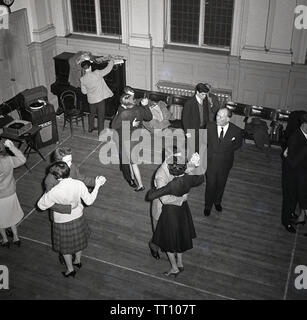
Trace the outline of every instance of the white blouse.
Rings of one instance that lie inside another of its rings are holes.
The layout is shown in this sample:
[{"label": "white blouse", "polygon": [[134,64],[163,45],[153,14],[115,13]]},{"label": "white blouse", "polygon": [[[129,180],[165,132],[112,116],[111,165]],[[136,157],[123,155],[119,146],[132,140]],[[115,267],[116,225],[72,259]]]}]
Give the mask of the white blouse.
[{"label": "white blouse", "polygon": [[38,202],[38,206],[41,210],[45,210],[53,206],[54,204],[71,205],[72,209],[70,214],[65,214],[61,213],[53,212],[54,218],[54,223],[63,223],[72,221],[79,218],[83,215],[83,206],[80,199],[82,199],[86,205],[91,205],[95,200],[97,196],[98,192],[98,188],[94,188],[91,194],[85,185],[82,181],[70,178],[67,178],[62,180],[54,187],[48,192],[43,195]]}]

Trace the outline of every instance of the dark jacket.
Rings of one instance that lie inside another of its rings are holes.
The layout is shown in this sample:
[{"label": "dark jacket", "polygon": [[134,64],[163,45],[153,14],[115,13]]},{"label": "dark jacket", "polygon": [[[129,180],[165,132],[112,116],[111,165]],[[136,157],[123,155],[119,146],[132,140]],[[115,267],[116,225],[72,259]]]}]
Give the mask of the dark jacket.
[{"label": "dark jacket", "polygon": [[221,143],[219,140],[217,132],[217,127],[216,123],[212,122],[207,124],[208,136],[207,135],[208,143],[208,153],[207,155],[208,159],[208,163],[207,170],[216,167],[220,167],[227,168],[229,171],[233,165],[234,157],[234,152],[242,146],[242,133],[241,129],[234,124],[230,123],[227,131]]},{"label": "dark jacket", "polygon": [[176,177],[165,186],[157,189],[152,189],[148,192],[147,197],[147,199],[151,201],[166,195],[173,195],[178,197],[183,196],[183,195],[188,193],[192,187],[194,187],[198,186],[204,182],[204,175],[192,175],[185,174],[185,175],[180,177]]},{"label": "dark jacket", "polygon": [[[182,122],[185,133],[189,129],[199,129],[201,122],[198,103],[195,95],[194,97],[188,100],[185,104],[182,113]],[[216,113],[220,108],[220,104],[218,99],[216,95],[210,93],[210,97],[212,100],[212,105],[209,105],[208,97],[204,99],[203,106],[204,110],[203,114],[204,120],[203,118],[204,128],[206,128],[207,123],[215,120]]]},{"label": "dark jacket", "polygon": [[291,168],[298,170],[301,174],[306,174],[307,170],[307,140],[303,133],[301,129],[299,128],[291,135],[288,141],[288,155],[285,161],[288,163]]},{"label": "dark jacket", "polygon": [[[120,132],[121,130],[123,120],[124,121],[128,121],[130,122],[130,126],[131,132],[135,129],[137,129],[132,127],[132,124],[135,118],[136,120],[140,122],[138,128],[142,127],[142,121],[148,121],[152,120],[153,117],[149,107],[147,106],[133,106],[135,107],[129,109],[125,109],[120,107],[118,112],[113,119],[112,124],[112,129],[116,130]],[[131,137],[127,137],[128,140]]]}]

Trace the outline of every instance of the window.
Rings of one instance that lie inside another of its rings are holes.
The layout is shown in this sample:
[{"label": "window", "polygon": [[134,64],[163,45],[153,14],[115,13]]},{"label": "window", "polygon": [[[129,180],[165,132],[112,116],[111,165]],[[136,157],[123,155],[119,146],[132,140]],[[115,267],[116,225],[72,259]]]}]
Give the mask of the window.
[{"label": "window", "polygon": [[100,35],[108,36],[112,37],[116,36],[117,37],[121,35],[121,15],[120,0],[70,0],[71,11],[72,21],[72,31],[78,33],[82,33]]},{"label": "window", "polygon": [[170,43],[175,44],[189,45],[201,47],[202,46],[206,46],[218,48],[229,49],[231,42],[231,36],[234,4],[234,0],[170,0],[170,19],[169,37]]}]

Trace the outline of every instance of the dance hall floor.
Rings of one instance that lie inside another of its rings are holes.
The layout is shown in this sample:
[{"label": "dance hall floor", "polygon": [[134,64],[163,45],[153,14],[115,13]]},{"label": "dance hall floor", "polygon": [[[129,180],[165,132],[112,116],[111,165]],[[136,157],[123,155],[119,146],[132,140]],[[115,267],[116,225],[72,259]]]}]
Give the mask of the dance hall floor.
[{"label": "dance hall floor", "polygon": [[[307,299],[306,290],[297,290],[294,285],[297,276],[294,272],[296,266],[307,264],[307,238],[302,235],[307,231],[307,227],[300,226],[296,235],[286,232],[280,223],[281,199],[281,176],[279,149],[270,149],[268,158],[251,144],[245,145],[236,155],[235,164],[231,172],[224,197],[222,214],[213,211],[210,217],[203,216],[204,198],[204,184],[190,192],[189,201],[197,234],[193,249],[184,254],[185,271],[176,278],[167,278],[162,273],[170,268],[166,255],[162,255],[160,260],[154,260],[149,253],[148,244],[152,232],[149,211],[149,203],[144,201],[145,192],[139,193],[134,192],[123,179],[117,165],[102,165],[98,157],[101,144],[98,140],[96,132],[84,134],[79,127],[71,138],[69,128],[63,130],[59,124],[60,145],[73,148],[73,159],[80,167],[80,171],[89,176],[104,175],[108,182],[101,188],[97,199],[93,206],[86,208],[85,214],[92,231],[88,247],[84,252],[82,269],[78,271],[75,278],[64,278],[60,272],[66,269],[59,264],[57,254],[52,251],[51,244],[50,224],[47,212],[39,212],[34,208],[43,191],[41,185],[49,161],[43,162],[37,154],[31,154],[28,162],[29,172],[25,166],[16,169],[17,193],[26,216],[18,228],[22,242],[22,247],[0,248],[0,265],[6,265],[9,269],[10,290],[0,290],[0,299],[131,299],[135,300],[158,299],[206,300],[213,299]],[[157,166],[144,164],[140,166],[146,190],[148,190],[152,176]],[[40,150],[48,158],[57,145],[52,145]],[[58,119],[60,125],[63,119]]]}]

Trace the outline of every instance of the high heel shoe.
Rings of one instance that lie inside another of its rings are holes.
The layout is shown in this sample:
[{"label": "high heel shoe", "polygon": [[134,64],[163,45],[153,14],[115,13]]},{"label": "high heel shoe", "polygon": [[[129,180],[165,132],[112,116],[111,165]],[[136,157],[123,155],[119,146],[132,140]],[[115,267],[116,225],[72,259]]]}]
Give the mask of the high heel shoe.
[{"label": "high heel shoe", "polygon": [[10,244],[7,240],[7,242],[1,242],[0,246],[1,244],[1,247],[7,247],[9,250],[10,246]]},{"label": "high heel shoe", "polygon": [[139,187],[133,190],[136,192],[144,191],[145,189],[145,187],[143,186],[141,187]]},{"label": "high heel shoe", "polygon": [[184,271],[184,267],[178,267],[179,271],[182,272]]},{"label": "high heel shoe", "polygon": [[81,261],[80,263],[73,263],[73,265],[77,267],[79,269],[81,269],[82,265]]},{"label": "high heel shoe", "polygon": [[170,276],[174,276],[176,278],[180,272],[180,270],[176,271],[178,272],[174,272],[171,270],[169,271],[163,273],[163,274],[168,277]]},{"label": "high heel shoe", "polygon": [[76,271],[74,270],[69,273],[67,275],[66,272],[62,272],[62,274],[65,278],[72,277],[74,278],[76,274]]},{"label": "high heel shoe", "polygon": [[15,241],[13,241],[13,244],[19,247],[21,246],[21,241],[19,240]]}]

